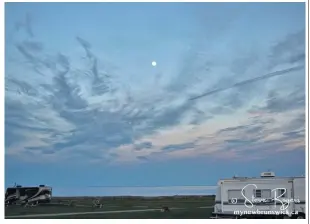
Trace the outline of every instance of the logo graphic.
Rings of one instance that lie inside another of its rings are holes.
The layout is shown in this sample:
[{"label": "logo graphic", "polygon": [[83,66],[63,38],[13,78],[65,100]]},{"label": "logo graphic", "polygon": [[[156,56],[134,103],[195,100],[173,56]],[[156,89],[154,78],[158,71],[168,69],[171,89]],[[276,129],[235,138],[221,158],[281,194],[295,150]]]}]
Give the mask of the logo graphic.
[{"label": "logo graphic", "polygon": [[[279,203],[281,205],[280,208],[281,211],[287,210],[287,209],[292,202],[296,203],[300,203],[300,199],[293,199],[281,198],[286,195],[287,190],[284,188],[275,188],[271,190],[271,197],[267,198],[259,197],[260,198],[255,198],[253,194],[251,198],[246,197],[244,193],[246,189],[250,186],[253,186],[255,190],[258,188],[256,184],[248,184],[241,189],[241,194],[245,201],[244,200],[244,205],[248,208],[252,208],[254,207],[254,203],[269,203],[274,202],[274,204],[275,208]],[[232,204],[236,204],[238,203],[238,199],[237,198],[233,198],[230,200]],[[279,194],[277,193],[280,192]]]},{"label": "logo graphic", "polygon": [[238,201],[237,198],[232,198],[231,201],[232,204],[237,204]]}]

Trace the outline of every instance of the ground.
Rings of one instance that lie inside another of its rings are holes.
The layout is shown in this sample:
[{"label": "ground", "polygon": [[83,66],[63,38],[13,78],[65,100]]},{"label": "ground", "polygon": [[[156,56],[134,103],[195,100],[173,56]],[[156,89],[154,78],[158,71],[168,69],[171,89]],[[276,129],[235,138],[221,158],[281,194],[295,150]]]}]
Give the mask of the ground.
[{"label": "ground", "polygon": [[[209,219],[213,210],[214,200],[214,196],[191,196],[189,197],[156,197],[152,198],[134,197],[103,197],[98,200],[103,204],[102,208],[97,207],[97,208],[92,207],[93,203],[97,198],[89,197],[53,198],[52,204],[41,205],[33,207],[11,206],[5,208],[5,218],[32,218],[50,218],[54,219],[58,218],[62,219],[67,218],[79,219],[83,218],[90,219],[94,218],[95,219]],[[167,206],[170,208],[170,212],[161,212],[160,210],[162,206]]]}]

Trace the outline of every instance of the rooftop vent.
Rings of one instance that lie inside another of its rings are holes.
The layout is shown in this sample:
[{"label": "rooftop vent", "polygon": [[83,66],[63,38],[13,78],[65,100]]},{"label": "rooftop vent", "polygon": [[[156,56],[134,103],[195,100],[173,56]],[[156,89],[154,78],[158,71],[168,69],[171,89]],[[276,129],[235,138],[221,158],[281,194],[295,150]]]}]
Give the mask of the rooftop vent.
[{"label": "rooftop vent", "polygon": [[261,175],[261,177],[275,177],[275,173],[273,172],[262,172]]}]

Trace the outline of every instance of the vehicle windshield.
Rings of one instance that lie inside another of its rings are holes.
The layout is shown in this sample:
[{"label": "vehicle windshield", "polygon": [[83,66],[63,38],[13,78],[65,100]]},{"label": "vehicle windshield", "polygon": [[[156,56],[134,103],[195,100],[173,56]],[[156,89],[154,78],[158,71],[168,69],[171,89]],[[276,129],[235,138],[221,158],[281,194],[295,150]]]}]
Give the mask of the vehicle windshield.
[{"label": "vehicle windshield", "polygon": [[6,193],[6,195],[11,195],[16,193],[16,188],[7,188]]}]

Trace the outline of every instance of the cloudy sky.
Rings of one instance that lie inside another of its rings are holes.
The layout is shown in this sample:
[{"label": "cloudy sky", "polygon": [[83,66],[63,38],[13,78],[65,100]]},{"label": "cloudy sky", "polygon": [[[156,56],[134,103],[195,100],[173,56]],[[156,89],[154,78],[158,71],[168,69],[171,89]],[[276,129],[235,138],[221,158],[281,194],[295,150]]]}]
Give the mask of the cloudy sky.
[{"label": "cloudy sky", "polygon": [[[54,187],[54,193],[69,194],[69,187],[78,186],[73,194],[137,194],[150,195],[163,194],[208,193],[211,185],[216,185],[218,179],[235,175],[244,176],[257,176],[260,172],[272,169],[278,175],[301,175],[305,173],[305,7],[303,3],[6,3],[5,10],[5,172],[6,186],[16,183],[24,185],[48,184]],[[152,61],[157,61],[157,66],[152,66]]]}]

